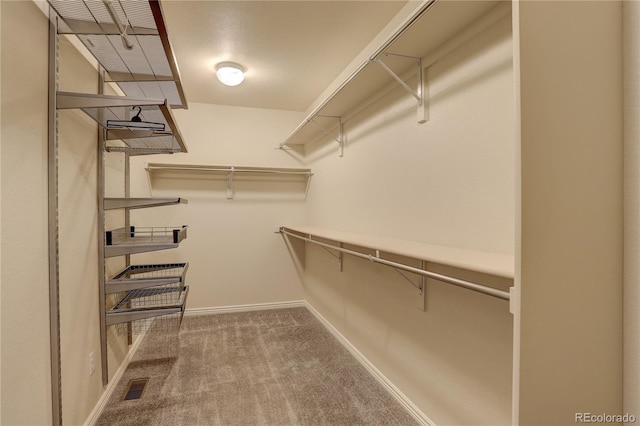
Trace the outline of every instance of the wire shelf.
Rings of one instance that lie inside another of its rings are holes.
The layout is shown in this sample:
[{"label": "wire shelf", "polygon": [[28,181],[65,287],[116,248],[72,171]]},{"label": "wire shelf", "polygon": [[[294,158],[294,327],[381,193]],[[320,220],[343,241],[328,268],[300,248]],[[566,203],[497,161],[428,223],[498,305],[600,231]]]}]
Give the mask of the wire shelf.
[{"label": "wire shelf", "polygon": [[186,281],[186,274],[189,264],[185,262],[185,263],[158,264],[142,265],[133,265],[129,266],[117,274],[111,279],[106,282],[106,290],[108,294],[118,293],[129,290],[133,290],[162,285],[177,284],[185,285]]},{"label": "wire shelf", "polygon": [[105,232],[105,257],[111,257],[152,251],[175,248],[178,247],[179,243],[187,237],[187,225],[172,227],[137,227],[133,226],[126,228],[122,228]]},{"label": "wire shelf", "polygon": [[57,31],[62,34],[75,34],[108,73],[108,81],[116,82],[127,96],[157,97],[167,99],[174,108],[188,108],[174,53],[169,40],[160,6],[157,1],[124,1],[114,2],[90,1],[49,0],[49,3],[64,22]]},{"label": "wire shelf", "polygon": [[[181,147],[177,146],[167,147],[165,143],[165,146],[160,147],[120,146],[114,146],[108,145],[104,147],[107,152],[118,152],[127,153],[131,156],[149,155],[160,154],[171,154],[184,152]],[[133,143],[130,139],[126,141],[129,144],[138,143],[135,139]]]},{"label": "wire shelf", "polygon": [[[153,319],[162,318],[171,323],[171,316],[176,314],[181,322],[185,307],[189,288],[181,283],[172,284],[141,289],[137,289],[125,292],[118,303],[111,309],[107,313],[107,325],[115,325],[131,323],[141,330],[146,324],[151,326]],[[166,329],[166,325],[162,327]]]},{"label": "wire shelf", "polygon": [[[91,94],[57,91],[56,96],[56,109],[80,109],[105,129],[106,146],[120,150],[125,147],[118,148],[118,143],[113,141],[124,141],[131,153],[140,154],[182,152],[187,152],[187,148],[171,109],[166,99],[140,98],[99,94]],[[142,121],[134,127],[125,123],[133,124],[136,116]],[[148,127],[153,124],[159,128]],[[120,123],[115,128],[113,123]],[[139,125],[148,126],[140,129]]]},{"label": "wire shelf", "polygon": [[128,228],[121,228],[106,232],[106,245],[129,244],[169,243],[177,244],[186,237],[186,233],[187,225],[182,226],[164,227],[140,227],[132,226]]},{"label": "wire shelf", "polygon": [[139,334],[155,333],[170,334],[174,333],[177,335],[181,325],[183,313],[175,313],[167,315],[128,322],[115,324],[113,327],[118,335]]},{"label": "wire shelf", "polygon": [[158,264],[142,265],[133,265],[129,266],[115,276],[112,280],[145,279],[160,278],[175,277],[184,279],[184,275],[188,267],[188,263],[183,263]]},{"label": "wire shelf", "polygon": [[117,311],[123,309],[142,309],[168,307],[181,305],[184,296],[183,291],[184,286],[180,283],[171,284],[142,289],[137,289],[126,292],[125,294],[112,310]]}]

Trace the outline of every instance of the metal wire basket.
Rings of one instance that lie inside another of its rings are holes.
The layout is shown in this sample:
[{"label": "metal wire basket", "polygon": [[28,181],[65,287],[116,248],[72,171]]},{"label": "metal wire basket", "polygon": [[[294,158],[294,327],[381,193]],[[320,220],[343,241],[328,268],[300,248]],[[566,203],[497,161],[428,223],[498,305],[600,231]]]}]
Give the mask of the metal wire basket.
[{"label": "metal wire basket", "polygon": [[156,333],[160,333],[177,337],[181,324],[183,316],[183,312],[180,312],[156,317],[132,321],[125,323],[119,323],[114,326],[116,333],[120,335]]},{"label": "metal wire basket", "polygon": [[189,264],[185,262],[183,263],[151,264],[139,265],[131,265],[122,270],[111,279],[106,282],[106,289],[107,293],[117,293],[125,291],[155,286],[180,283],[186,285],[186,274]]},{"label": "metal wire basket", "polygon": [[171,332],[179,329],[184,312],[189,288],[181,283],[175,283],[166,285],[137,289],[124,292],[118,303],[107,312],[107,324],[116,326],[118,332],[127,333],[139,333],[153,331]]},{"label": "metal wire basket", "polygon": [[187,225],[182,226],[164,227],[141,227],[131,226],[127,228],[121,228],[106,232],[106,246],[121,244],[140,244],[163,243],[171,243],[176,244],[186,237],[186,233]]}]

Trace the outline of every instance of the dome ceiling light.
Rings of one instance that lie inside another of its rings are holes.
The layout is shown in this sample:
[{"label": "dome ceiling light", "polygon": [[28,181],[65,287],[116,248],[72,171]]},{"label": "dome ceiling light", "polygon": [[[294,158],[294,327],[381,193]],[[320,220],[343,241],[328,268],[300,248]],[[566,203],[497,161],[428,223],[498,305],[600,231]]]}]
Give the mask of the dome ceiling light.
[{"label": "dome ceiling light", "polygon": [[236,86],[240,84],[244,81],[244,69],[241,65],[231,62],[223,62],[216,65],[216,75],[219,81],[223,84],[230,87]]}]

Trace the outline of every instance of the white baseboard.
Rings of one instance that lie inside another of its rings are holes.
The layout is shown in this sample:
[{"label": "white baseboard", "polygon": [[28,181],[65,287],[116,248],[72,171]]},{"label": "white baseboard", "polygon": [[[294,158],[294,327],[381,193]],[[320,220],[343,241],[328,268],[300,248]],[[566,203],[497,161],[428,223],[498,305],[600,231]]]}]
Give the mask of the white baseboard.
[{"label": "white baseboard", "polygon": [[144,337],[144,333],[141,333],[136,339],[131,346],[128,352],[120,366],[107,385],[97,403],[85,422],[83,426],[93,426],[97,421],[105,407],[132,359],[139,347]]},{"label": "white baseboard", "polygon": [[305,300],[297,300],[295,301],[279,302],[256,304],[238,305],[206,308],[193,308],[185,310],[185,316],[218,314],[222,313],[241,312],[256,311],[261,310],[282,309],[307,306]]},{"label": "white baseboard", "polygon": [[429,426],[435,426],[435,424],[414,404],[379,370],[345,337],[326,319],[305,300],[305,306],[337,339],[369,372],[413,417],[417,421],[421,424]]}]

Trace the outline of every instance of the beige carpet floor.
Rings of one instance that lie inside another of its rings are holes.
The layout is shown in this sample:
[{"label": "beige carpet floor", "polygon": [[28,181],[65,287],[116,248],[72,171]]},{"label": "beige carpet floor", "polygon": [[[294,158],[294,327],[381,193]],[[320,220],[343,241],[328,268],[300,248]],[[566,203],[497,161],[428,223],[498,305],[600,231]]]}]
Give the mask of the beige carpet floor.
[{"label": "beige carpet floor", "polygon": [[[97,425],[361,425],[416,425],[415,421],[328,331],[305,307],[297,308],[184,317],[180,332],[172,336],[152,333],[146,336],[99,419]],[[150,378],[144,393],[140,400],[122,401],[128,382],[137,378]]]}]

